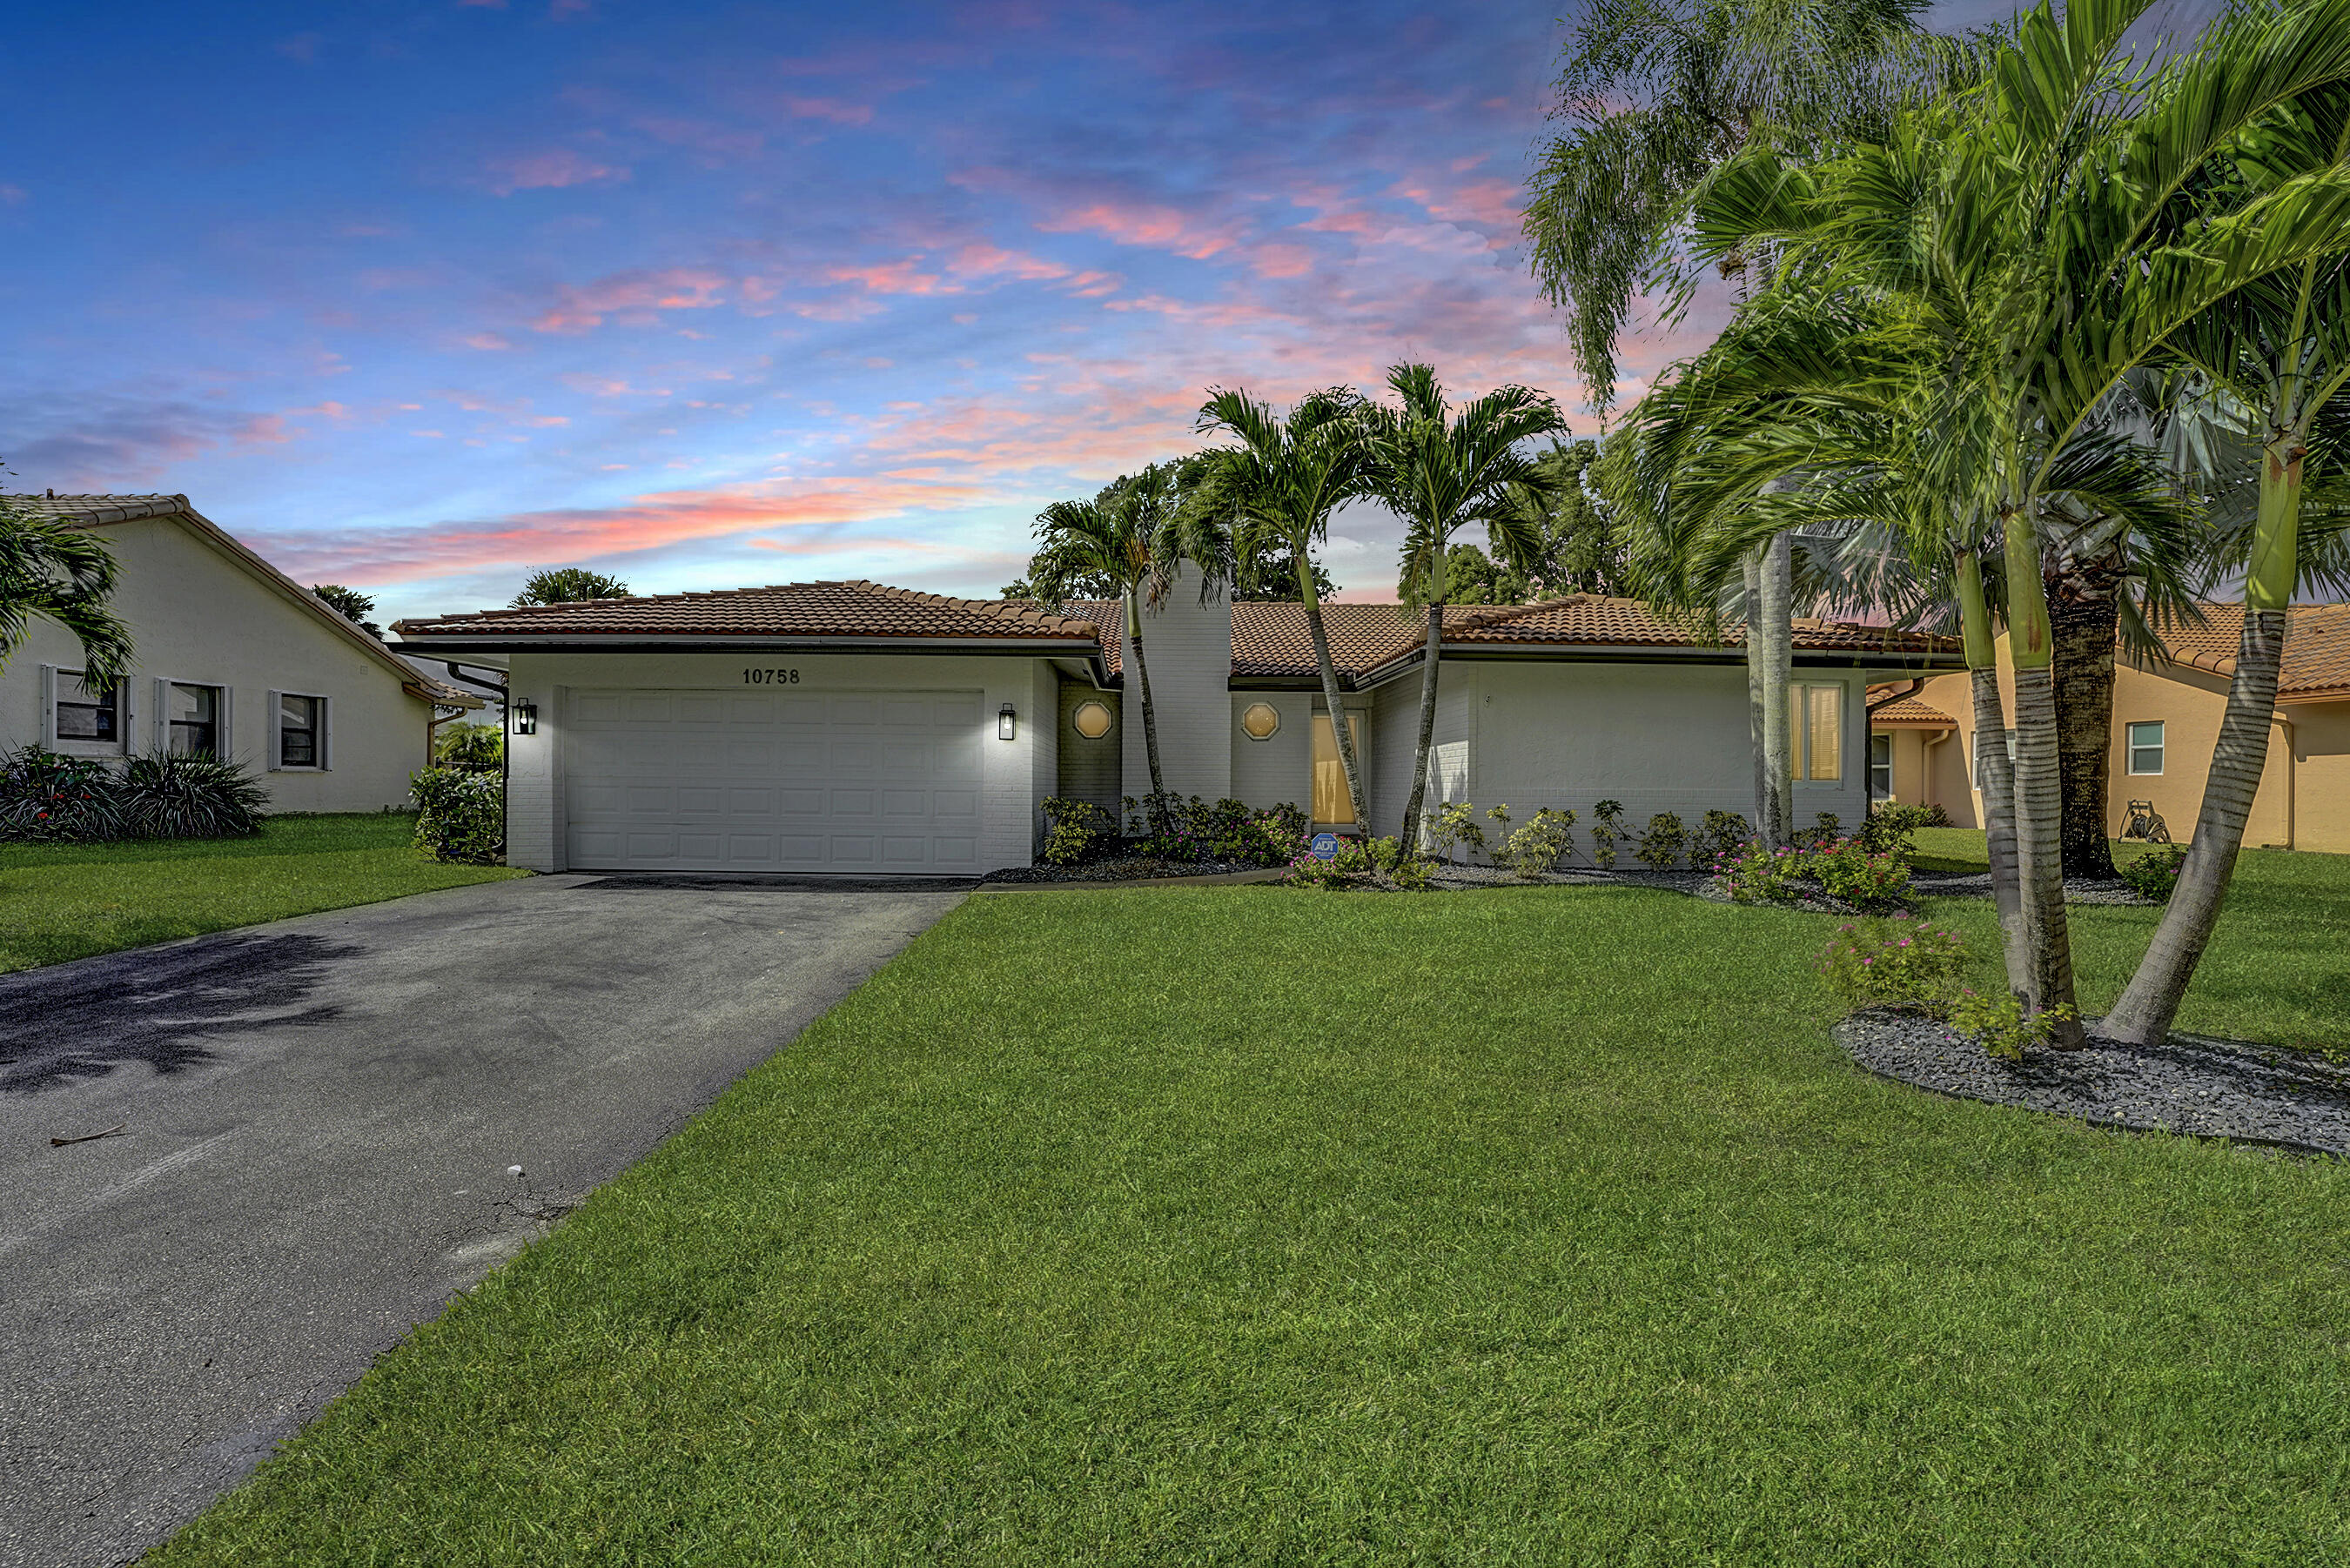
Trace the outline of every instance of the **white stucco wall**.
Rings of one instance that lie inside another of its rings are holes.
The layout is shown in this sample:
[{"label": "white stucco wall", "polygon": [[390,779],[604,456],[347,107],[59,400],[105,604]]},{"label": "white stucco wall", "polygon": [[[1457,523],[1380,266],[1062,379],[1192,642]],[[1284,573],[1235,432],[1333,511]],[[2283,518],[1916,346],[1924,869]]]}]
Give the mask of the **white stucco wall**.
[{"label": "white stucco wall", "polygon": [[[1229,601],[1220,597],[1200,603],[1198,570],[1186,565],[1157,610],[1143,610],[1142,630],[1164,781],[1170,793],[1212,801],[1232,794],[1233,754],[1230,711],[1231,618]],[[1124,667],[1124,794],[1140,798],[1150,789],[1139,679],[1130,659]]]},{"label": "white stucco wall", "polygon": [[[1285,803],[1310,809],[1311,787],[1311,715],[1321,704],[1305,691],[1240,691],[1229,693],[1232,730],[1232,795],[1259,810]],[[1249,737],[1240,727],[1241,715],[1258,701],[1272,705],[1280,715],[1280,728],[1272,737],[1261,742]]]},{"label": "white stucco wall", "polygon": [[[120,584],[112,605],[134,634],[137,664],[127,691],[130,712],[123,744],[57,742],[54,749],[88,756],[160,750],[158,680],[224,687],[229,694],[225,751],[251,766],[277,812],[368,811],[405,803],[411,773],[425,764],[430,703],[407,693],[394,670],[182,524],[156,517],[96,529],[120,563]],[[78,670],[83,660],[71,636],[38,619],[0,677],[0,744],[11,748],[45,740],[42,666]],[[273,769],[272,691],[327,697],[331,734],[325,770]]]},{"label": "white stucco wall", "polygon": [[[541,871],[566,870],[563,720],[567,692],[579,689],[742,691],[745,667],[788,664],[801,672],[796,692],[980,691],[983,729],[980,870],[1031,864],[1039,820],[1035,805],[1055,788],[1054,722],[1057,678],[1048,660],[1029,657],[862,654],[517,653],[511,659],[510,701],[536,706],[536,732],[510,742],[508,863]],[[1018,719],[1013,742],[995,739],[1000,706],[1013,702]]]}]

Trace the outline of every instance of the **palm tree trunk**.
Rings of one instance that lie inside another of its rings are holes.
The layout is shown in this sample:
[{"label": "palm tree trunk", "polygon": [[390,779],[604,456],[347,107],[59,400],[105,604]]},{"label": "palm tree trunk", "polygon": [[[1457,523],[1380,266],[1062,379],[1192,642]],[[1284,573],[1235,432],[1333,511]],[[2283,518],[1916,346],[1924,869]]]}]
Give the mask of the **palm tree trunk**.
[{"label": "palm tree trunk", "polygon": [[2258,520],[2239,654],[2190,847],[2149,948],[2099,1033],[2110,1038],[2146,1045],[2165,1042],[2197,966],[2214,932],[2265,764],[2289,606],[2297,579],[2297,527],[2306,438],[2290,426],[2272,437],[2264,455]]},{"label": "palm tree trunk", "polygon": [[[2035,1016],[2075,1003],[2061,853],[2063,793],[2059,763],[2051,628],[2040,568],[2040,545],[2026,502],[2004,515],[2011,657],[2014,667],[2016,752],[2015,764],[2016,837],[2024,921],[2031,949],[2031,976],[2025,998]],[[2051,1043],[2060,1049],[2077,1048],[2086,1040],[2076,1016],[2054,1020]]]},{"label": "palm tree trunk", "polygon": [[1140,695],[1147,760],[1150,784],[1149,815],[1154,832],[1163,835],[1170,829],[1166,812],[1165,791],[1155,720],[1155,712],[1144,655],[1138,590],[1129,589],[1127,597],[1128,618],[1127,647],[1132,658]]},{"label": "palm tree trunk", "polygon": [[1432,603],[1428,607],[1423,674],[1415,753],[1414,778],[1402,826],[1402,843],[1407,846],[1417,845],[1425,794],[1438,694],[1438,674],[1441,639],[1441,603]]},{"label": "palm tree trunk", "polygon": [[1956,552],[1958,590],[1966,659],[1970,667],[1977,782],[1982,796],[1989,865],[1995,908],[2002,933],[2005,971],[2010,992],[2021,998],[2031,992],[2031,947],[2023,910],[2017,842],[2012,765],[2007,747],[2004,707],[1998,679],[1996,650],[1978,557],[1970,549]]},{"label": "palm tree trunk", "polygon": [[1790,695],[1792,678],[1792,545],[1788,535],[1783,532],[1769,541],[1761,567],[1758,618],[1752,635],[1762,645],[1764,659],[1763,672],[1764,836],[1773,848],[1792,843],[1794,830]]},{"label": "palm tree trunk", "polygon": [[1441,620],[1447,569],[1443,542],[1440,536],[1429,549],[1429,598],[1424,645],[1424,667],[1415,751],[1414,773],[1401,829],[1401,845],[1413,846],[1419,842],[1436,711],[1442,629]]},{"label": "palm tree trunk", "polygon": [[2051,607],[2060,775],[2062,783],[2062,868],[2066,879],[2112,879],[2116,876],[2106,830],[2115,676],[2115,648],[2120,605],[2114,585],[2101,574],[2074,571],[2060,576]]},{"label": "palm tree trunk", "polygon": [[[1367,805],[1361,782],[1358,763],[1345,713],[1341,690],[1306,551],[1302,541],[1292,541],[1293,556],[1327,709],[1331,715],[1334,741],[1341,761],[1355,822],[1367,835],[1369,830]],[[1404,844],[1406,853],[1418,853],[1409,840]]]},{"label": "palm tree trunk", "polygon": [[1744,627],[1743,645],[1750,709],[1750,737],[1752,769],[1752,820],[1755,832],[1768,839],[1769,797],[1765,744],[1765,714],[1764,655],[1758,629],[1761,620],[1762,550],[1758,548],[1741,560],[1744,588],[1742,606]]}]

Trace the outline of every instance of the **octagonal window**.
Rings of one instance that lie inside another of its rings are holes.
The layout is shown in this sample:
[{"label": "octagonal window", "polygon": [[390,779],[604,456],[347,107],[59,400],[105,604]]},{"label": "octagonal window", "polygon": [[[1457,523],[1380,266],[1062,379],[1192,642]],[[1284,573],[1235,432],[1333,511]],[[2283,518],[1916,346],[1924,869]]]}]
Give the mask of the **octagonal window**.
[{"label": "octagonal window", "polygon": [[1072,726],[1079,736],[1097,741],[1106,735],[1112,726],[1113,717],[1105,703],[1089,700],[1079,704],[1072,715]]},{"label": "octagonal window", "polygon": [[1278,710],[1270,703],[1260,701],[1250,705],[1243,712],[1241,722],[1243,730],[1250,738],[1259,741],[1267,740],[1279,731],[1281,721]]}]

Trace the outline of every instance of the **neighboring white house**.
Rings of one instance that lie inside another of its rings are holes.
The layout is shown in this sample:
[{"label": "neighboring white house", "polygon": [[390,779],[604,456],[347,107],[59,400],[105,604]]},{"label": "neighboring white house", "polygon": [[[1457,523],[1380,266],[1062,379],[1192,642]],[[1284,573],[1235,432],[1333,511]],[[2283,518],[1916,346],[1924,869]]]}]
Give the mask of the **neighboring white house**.
[{"label": "neighboring white house", "polygon": [[183,495],[7,496],[16,511],[78,522],[104,539],[120,568],[111,607],[130,627],[136,653],[134,678],[113,691],[93,691],[83,683],[79,646],[64,629],[39,618],[0,677],[0,746],[40,745],[87,757],[203,751],[245,761],[269,793],[271,811],[369,811],[405,802],[411,773],[427,763],[433,722],[481,705],[481,701],[410,668],[380,642],[192,509]]},{"label": "neighboring white house", "polygon": [[[951,599],[863,582],[827,582],[482,612],[398,623],[401,651],[427,659],[504,658],[510,671],[509,860],[536,869],[770,871],[965,875],[1030,862],[1038,839],[1041,801],[1055,794],[1116,805],[1148,790],[1138,692],[1124,666],[1118,606],[1075,603],[1055,616],[1020,602]],[[1707,644],[1629,601],[1580,596],[1539,605],[1447,610],[1433,770],[1439,795],[1532,812],[1617,799],[1633,823],[1672,810],[1694,826],[1709,808],[1751,812],[1752,774],[1745,670],[1736,645]],[[1302,607],[1200,600],[1193,576],[1144,621],[1144,645],[1167,784],[1181,794],[1305,806],[1319,825],[1352,827]],[[1798,804],[1804,823],[1823,810],[1856,825],[1867,809],[1867,683],[1960,667],[1949,639],[1805,622],[1795,633]],[[1348,721],[1362,742],[1373,831],[1397,832],[1408,793],[1420,680],[1421,622],[1389,605],[1336,605],[1326,610]]]}]

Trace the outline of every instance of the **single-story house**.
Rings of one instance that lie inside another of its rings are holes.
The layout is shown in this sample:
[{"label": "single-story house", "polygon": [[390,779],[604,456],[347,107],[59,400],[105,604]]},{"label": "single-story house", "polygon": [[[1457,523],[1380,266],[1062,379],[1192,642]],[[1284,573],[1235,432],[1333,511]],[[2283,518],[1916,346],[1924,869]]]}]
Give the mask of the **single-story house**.
[{"label": "single-story house", "polygon": [[[2241,633],[2241,606],[2210,604],[2200,625],[2175,624],[2159,628],[2170,661],[2139,662],[2125,651],[2117,654],[2107,793],[2108,832],[2117,836],[2128,823],[2130,801],[2149,802],[2178,841],[2187,841],[2197,820]],[[2290,612],[2265,770],[2245,832],[2247,845],[2350,854],[2350,604],[2295,607]],[[1975,767],[1975,731],[1969,678],[1960,673],[1890,685],[1872,696],[1870,722],[1872,772],[1878,797],[1943,806],[1956,825],[1974,827],[1982,821]],[[2002,693],[2012,705],[2013,687],[2002,645]]]},{"label": "single-story house", "polygon": [[102,537],[120,568],[111,607],[133,633],[137,674],[114,691],[93,691],[83,682],[79,644],[63,628],[39,618],[0,677],[0,748],[36,743],[65,754],[109,758],[154,752],[212,753],[246,760],[267,790],[274,812],[368,811],[404,803],[411,772],[426,764],[434,719],[482,706],[481,700],[411,669],[379,640],[193,509],[182,494],[8,495],[18,513],[71,520]]},{"label": "single-story house", "polygon": [[[1086,798],[1109,808],[1148,791],[1138,688],[1126,667],[1118,606],[955,599],[856,580],[481,611],[398,623],[401,651],[430,659],[498,658],[509,670],[509,860],[532,868],[964,875],[1031,862],[1047,797]],[[1578,596],[1537,605],[1448,609],[1433,771],[1442,797],[1510,805],[1521,820],[1545,805],[1579,811],[1613,797],[1635,824],[1670,810],[1694,826],[1709,808],[1751,813],[1752,769],[1742,656],[1625,600]],[[1352,828],[1302,606],[1202,600],[1191,576],[1145,618],[1145,650],[1167,785],[1180,794],[1305,806],[1320,826]],[[1958,668],[1955,643],[1880,628],[1805,623],[1795,635],[1800,812],[1858,823],[1867,805],[1864,692],[1869,683]],[[1372,832],[1397,832],[1409,788],[1420,679],[1422,623],[1393,605],[1331,605],[1326,611],[1348,723],[1362,746]]]}]

